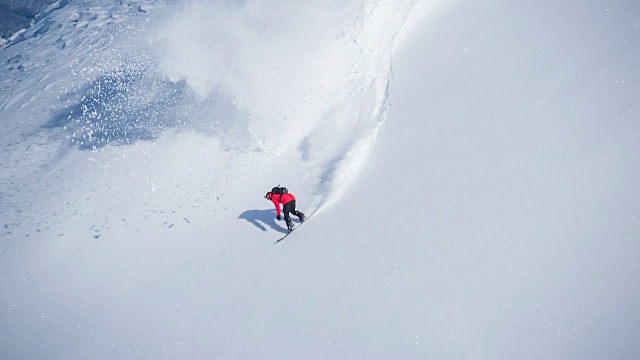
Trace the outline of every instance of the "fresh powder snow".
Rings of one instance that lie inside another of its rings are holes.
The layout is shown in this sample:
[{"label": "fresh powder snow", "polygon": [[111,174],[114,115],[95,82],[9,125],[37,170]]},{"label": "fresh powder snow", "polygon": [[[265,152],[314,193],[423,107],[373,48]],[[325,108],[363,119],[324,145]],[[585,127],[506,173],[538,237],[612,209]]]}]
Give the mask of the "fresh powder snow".
[{"label": "fresh powder snow", "polygon": [[[640,165],[640,67],[640,4],[613,0],[594,2],[407,0],[301,1],[64,0],[29,4],[44,8],[27,26],[0,42],[0,355],[2,359],[640,359]],[[287,231],[264,194],[279,183],[296,196],[298,210],[313,216],[294,235],[274,245]]]}]

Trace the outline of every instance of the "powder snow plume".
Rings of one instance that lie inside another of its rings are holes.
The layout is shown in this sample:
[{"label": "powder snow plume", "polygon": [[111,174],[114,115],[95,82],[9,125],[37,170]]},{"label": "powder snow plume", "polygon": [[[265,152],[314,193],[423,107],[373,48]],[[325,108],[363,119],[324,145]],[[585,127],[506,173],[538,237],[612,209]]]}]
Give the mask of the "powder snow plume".
[{"label": "powder snow plume", "polygon": [[291,150],[297,151],[317,179],[317,194],[334,194],[317,199],[317,208],[330,197],[335,198],[353,177],[369,152],[386,117],[388,106],[388,86],[392,76],[390,59],[394,43],[418,0],[397,1],[371,0],[345,3],[340,1],[253,1],[223,2],[189,1],[181,4],[175,16],[157,32],[152,42],[160,49],[159,69],[171,82],[185,82],[205,108],[222,101],[236,113],[236,127],[243,129],[248,148],[256,148],[270,156]]}]

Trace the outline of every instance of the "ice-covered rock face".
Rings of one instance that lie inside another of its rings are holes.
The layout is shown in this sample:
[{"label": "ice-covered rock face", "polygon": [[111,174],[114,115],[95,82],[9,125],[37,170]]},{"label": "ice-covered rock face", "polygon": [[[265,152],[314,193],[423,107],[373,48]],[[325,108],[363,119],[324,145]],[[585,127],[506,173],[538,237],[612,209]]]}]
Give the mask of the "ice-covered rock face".
[{"label": "ice-covered rock face", "polygon": [[0,0],[0,37],[7,39],[15,32],[28,27],[31,21],[41,12],[46,9],[49,5],[54,4],[58,0]]}]

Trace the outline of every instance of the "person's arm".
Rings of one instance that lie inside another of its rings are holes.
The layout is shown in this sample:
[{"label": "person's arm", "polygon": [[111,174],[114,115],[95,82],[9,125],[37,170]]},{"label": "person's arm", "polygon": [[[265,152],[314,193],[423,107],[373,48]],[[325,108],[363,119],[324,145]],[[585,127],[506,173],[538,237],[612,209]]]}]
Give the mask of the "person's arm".
[{"label": "person's arm", "polygon": [[274,194],[271,199],[274,204],[276,209],[277,217],[280,217],[281,214],[280,209],[279,203]]}]

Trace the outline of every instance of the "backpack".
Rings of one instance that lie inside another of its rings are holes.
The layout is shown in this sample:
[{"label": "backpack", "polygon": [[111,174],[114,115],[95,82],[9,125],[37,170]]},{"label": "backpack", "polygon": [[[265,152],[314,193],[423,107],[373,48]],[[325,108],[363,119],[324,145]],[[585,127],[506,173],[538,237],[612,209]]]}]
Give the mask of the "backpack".
[{"label": "backpack", "polygon": [[285,187],[280,187],[280,185],[276,186],[278,187],[273,187],[271,193],[274,194],[278,194],[283,195],[281,194],[286,194],[288,193],[288,189]]}]

